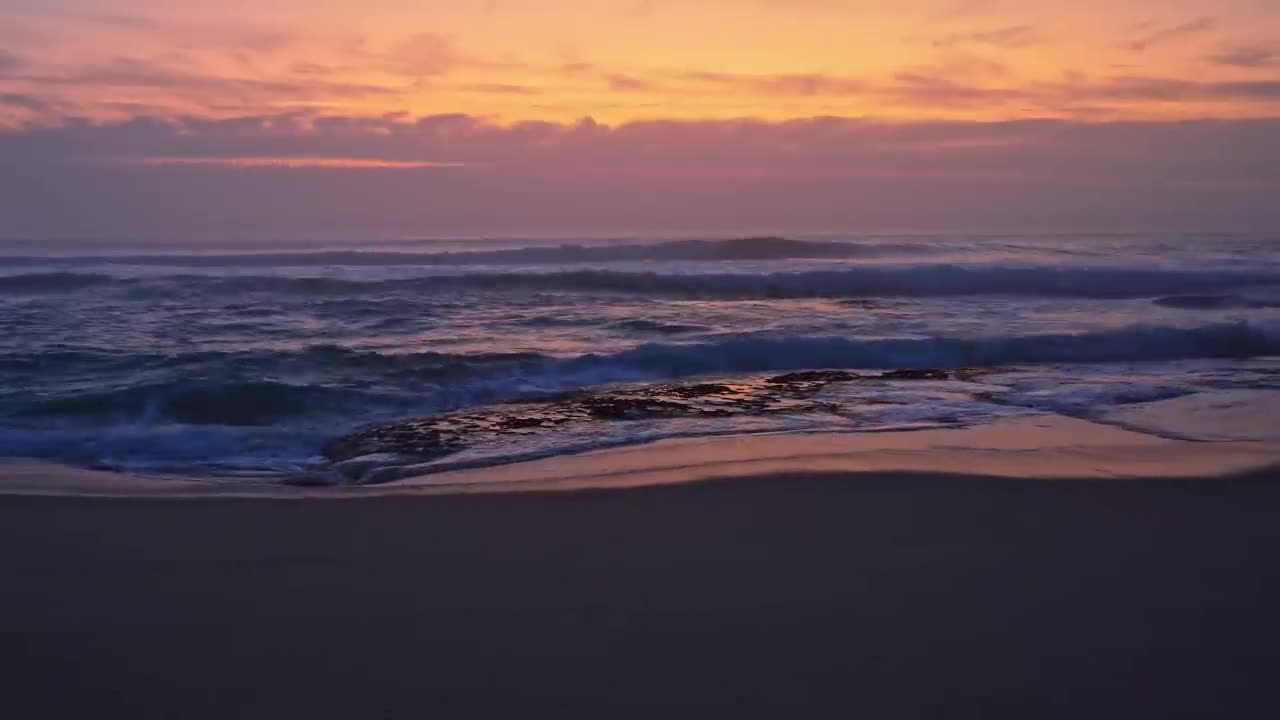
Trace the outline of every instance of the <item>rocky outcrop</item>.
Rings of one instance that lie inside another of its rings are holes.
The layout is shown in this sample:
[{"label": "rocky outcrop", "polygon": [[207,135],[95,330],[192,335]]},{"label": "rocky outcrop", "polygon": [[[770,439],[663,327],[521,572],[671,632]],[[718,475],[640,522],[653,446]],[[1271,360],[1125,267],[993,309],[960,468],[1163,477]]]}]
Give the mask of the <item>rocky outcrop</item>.
[{"label": "rocky outcrop", "polygon": [[764,378],[750,378],[730,383],[666,384],[630,387],[617,387],[563,394],[534,400],[503,404],[409,420],[369,428],[331,442],[323,451],[339,472],[356,475],[364,467],[360,458],[391,454],[405,460],[423,463],[446,457],[495,435],[552,432],[558,427],[571,423],[689,417],[725,417],[774,413],[839,412],[839,406],[821,395],[824,388],[834,383],[885,381],[971,380],[976,370],[900,370],[871,374],[839,370],[811,370]]}]

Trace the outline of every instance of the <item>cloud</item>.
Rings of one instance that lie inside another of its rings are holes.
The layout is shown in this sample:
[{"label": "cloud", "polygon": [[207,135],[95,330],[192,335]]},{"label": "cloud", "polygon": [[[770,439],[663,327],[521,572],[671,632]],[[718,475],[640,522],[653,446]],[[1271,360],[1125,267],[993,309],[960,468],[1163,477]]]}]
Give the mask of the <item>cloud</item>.
[{"label": "cloud", "polygon": [[0,47],[0,73],[4,73],[8,71],[20,68],[26,66],[26,61],[21,57]]},{"label": "cloud", "polygon": [[1170,78],[1120,77],[1096,86],[1084,86],[1077,89],[1074,93],[1097,97],[1166,102],[1254,100],[1259,101],[1271,101],[1280,100],[1280,81],[1238,82],[1201,82]]},{"label": "cloud", "polygon": [[[1213,79],[1107,78],[1106,73],[1138,75],[1139,68],[1095,67],[1091,76],[1058,81],[1030,80],[1019,74],[1021,64],[987,61],[988,48],[1017,48],[1044,41],[1040,26],[992,23],[977,31],[935,35],[935,63],[856,72],[733,72],[733,67],[709,69],[558,61],[556,56],[476,56],[465,50],[454,36],[428,32],[379,43],[362,34],[298,35],[267,25],[212,32],[206,44],[189,42],[189,34],[163,32],[167,45],[136,44],[115,55],[94,53],[41,56],[39,64],[0,54],[0,92],[18,93],[99,122],[138,116],[230,117],[300,110],[336,113],[356,106],[369,115],[429,107],[482,109],[504,119],[535,117],[562,119],[592,112],[612,118],[661,115],[663,106],[677,105],[681,116],[873,114],[883,117],[949,117],[1106,116],[1205,115],[1204,107],[1173,108],[1174,102],[1238,104],[1229,110],[1232,116],[1272,114],[1275,100],[1267,83],[1212,83]],[[1143,47],[1213,28],[1213,19],[1204,18],[1165,28],[1146,28],[1137,43]],[[1262,45],[1225,49],[1215,57],[1220,64],[1264,66],[1275,54]],[[59,114],[47,109],[38,119],[57,123]],[[100,21],[132,27],[130,17]],[[17,113],[11,111],[0,122],[12,122]],[[34,110],[20,118],[32,123]]]},{"label": "cloud", "polygon": [[135,15],[112,13],[103,13],[88,16],[83,18],[85,22],[112,28],[134,31],[149,31],[161,28],[161,24],[155,20]]},{"label": "cloud", "polygon": [[872,86],[867,80],[854,77],[817,73],[773,74],[740,74],[694,70],[661,73],[665,77],[678,82],[721,86],[748,92],[776,96],[800,97],[821,96],[851,96],[865,94]]},{"label": "cloud", "polygon": [[40,98],[32,95],[21,93],[0,93],[0,105],[7,106],[38,113],[43,113],[48,111],[52,108],[49,104]]},{"label": "cloud", "polygon": [[1035,108],[1044,113],[1073,116],[1088,107],[1088,114],[1097,115],[1114,111],[1116,104],[1151,106],[1156,105],[1215,103],[1247,103],[1253,106],[1280,106],[1280,81],[1195,81],[1178,78],[1133,76],[1121,76],[1092,80],[1077,78],[1057,83],[1039,83],[1023,86],[983,85],[940,70],[922,70],[898,73],[893,84],[875,87],[874,94],[902,103],[922,107],[1008,107]]},{"label": "cloud", "polygon": [[630,75],[622,74],[608,74],[604,78],[610,89],[615,92],[627,93],[632,92],[650,92],[656,89],[653,83]]},{"label": "cloud", "polygon": [[1223,49],[1209,57],[1216,64],[1240,68],[1261,68],[1280,67],[1280,46],[1274,45],[1241,45]]},{"label": "cloud", "polygon": [[462,60],[452,38],[434,34],[418,34],[398,44],[389,54],[388,63],[395,70],[409,74],[429,76],[442,75],[457,67]]},{"label": "cloud", "polygon": [[288,170],[309,169],[354,170],[392,170],[464,167],[459,163],[420,161],[404,161],[370,158],[288,156],[284,157],[257,156],[235,157],[209,157],[145,156],[137,158],[124,157],[109,161],[117,164],[159,168],[168,167],[199,167],[233,169],[284,169]]},{"label": "cloud", "polygon": [[[0,151],[47,159],[163,166],[193,165],[254,167],[288,164],[322,167],[443,167],[524,168],[551,175],[581,167],[642,166],[646,167],[717,166],[732,169],[769,166],[782,172],[819,170],[856,173],[876,157],[946,168],[957,150],[969,161],[975,147],[1001,151],[1013,148],[1070,159],[1095,140],[1101,144],[1087,153],[1098,157],[1144,133],[1167,140],[1199,134],[1234,140],[1244,152],[1264,128],[1279,129],[1280,120],[1183,123],[1117,123],[1097,125],[1067,121],[971,122],[886,122],[826,117],[770,122],[746,119],[710,121],[660,120],[609,125],[586,119],[573,123],[524,122],[505,125],[460,113],[415,119],[334,116],[293,113],[213,121],[192,119],[141,120],[105,125],[73,124],[56,128],[0,131]],[[1259,153],[1277,155],[1280,148],[1258,149]],[[1055,143],[1065,137],[1075,138],[1060,148]],[[1280,95],[1280,82],[1266,91]],[[1232,137],[1227,131],[1232,127],[1244,134]]]},{"label": "cloud", "polygon": [[1001,0],[956,0],[946,7],[938,14],[943,19],[949,18],[988,15],[998,11],[1003,4]]},{"label": "cloud", "polygon": [[80,15],[64,20],[69,28],[99,33],[104,30],[116,35],[115,43],[148,44],[168,45],[172,50],[198,53],[211,51],[246,52],[262,55],[294,49],[303,35],[296,29],[287,25],[244,22],[207,22],[164,20],[119,13],[104,13],[91,15]]},{"label": "cloud", "polygon": [[754,84],[758,91],[771,95],[805,96],[822,95],[858,95],[866,92],[869,83],[861,79],[820,74],[786,74],[763,77],[755,79]]},{"label": "cloud", "polygon": [[985,45],[1009,49],[1026,47],[1040,43],[1042,39],[1041,34],[1035,26],[1023,24],[1011,26],[980,32],[953,34],[947,35],[937,39],[933,42],[933,46],[941,48],[965,45]]},{"label": "cloud", "polygon": [[1158,45],[1165,44],[1213,31],[1217,26],[1217,21],[1210,17],[1202,17],[1178,25],[1159,28],[1145,33],[1129,43],[1129,47],[1136,51],[1142,52]]},{"label": "cloud", "polygon": [[1093,79],[1078,77],[1056,83],[1008,84],[1010,70],[1000,63],[965,58],[949,63],[900,71],[887,81],[818,74],[761,76],[689,71],[668,74],[673,80],[727,87],[774,97],[818,97],[865,98],[868,102],[891,103],[895,106],[937,111],[941,108],[967,108],[1034,107],[1040,112],[1072,114],[1081,102],[1104,103],[1192,103],[1243,102],[1266,106],[1279,100],[1276,90],[1280,82],[1200,81],[1160,77],[1127,76]]},{"label": "cloud", "polygon": [[1001,104],[1011,101],[1027,100],[1031,93],[1023,89],[979,86],[963,83],[943,75],[914,72],[903,72],[895,76],[895,83],[881,90],[885,95],[917,105],[948,106],[984,105]]},{"label": "cloud", "polygon": [[177,101],[214,101],[239,105],[271,108],[294,102],[355,99],[392,96],[398,92],[397,88],[370,83],[329,80],[315,77],[266,79],[217,75],[176,67],[168,63],[139,58],[119,57],[102,63],[52,72],[30,73],[19,79],[46,92],[53,88],[69,88],[79,92],[94,90],[118,91],[127,89],[149,91],[160,105]]},{"label": "cloud", "polygon": [[504,83],[472,83],[463,85],[458,88],[470,92],[484,94],[515,95],[537,95],[542,93],[540,89],[524,85]]},{"label": "cloud", "polygon": [[370,118],[293,113],[220,120],[149,120],[0,130],[0,235],[21,236],[130,234],[184,236],[249,232],[272,234],[414,232],[474,234],[662,227],[764,229],[900,226],[954,228],[1096,223],[1145,223],[1166,217],[1173,226],[1280,221],[1273,197],[1280,189],[1280,120],[1171,123],[999,122],[883,122],[825,117],[776,122],[744,120],[500,124],[469,115]]}]

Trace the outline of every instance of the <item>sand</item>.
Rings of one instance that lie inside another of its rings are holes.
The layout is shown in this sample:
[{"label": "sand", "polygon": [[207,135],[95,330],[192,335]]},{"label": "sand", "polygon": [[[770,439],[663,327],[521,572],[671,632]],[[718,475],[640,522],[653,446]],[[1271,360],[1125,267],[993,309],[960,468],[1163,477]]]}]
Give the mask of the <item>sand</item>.
[{"label": "sand", "polygon": [[[814,457],[800,455],[789,472],[752,476],[748,462],[734,479],[566,492],[282,499],[0,496],[0,665],[0,713],[11,718],[715,718],[1270,718],[1280,716],[1275,680],[1280,667],[1280,471],[1261,469],[1229,477],[1036,479],[884,470],[806,472]],[[1063,440],[1062,447],[1026,450],[1020,462],[1073,454],[1082,444]],[[651,462],[672,472],[680,457],[665,451]],[[635,463],[626,453],[592,463]],[[951,470],[977,472],[956,454]],[[876,442],[919,444],[920,435]],[[924,453],[940,464],[946,454],[936,447]]]},{"label": "sand", "polygon": [[[0,495],[157,498],[196,498],[223,497],[309,499],[629,488],[800,472],[813,473],[953,472],[1006,478],[1151,479],[1207,477],[1243,473],[1280,463],[1280,436],[1240,441],[1193,442],[1047,413],[971,427],[922,429],[914,431],[843,433],[781,433],[669,439],[651,443],[497,466],[470,467],[452,458],[433,465],[387,468],[397,480],[385,484],[335,487],[286,486],[277,481],[249,482],[89,470],[30,460],[0,459]],[[1256,426],[1262,414],[1248,406],[1247,419]]]}]

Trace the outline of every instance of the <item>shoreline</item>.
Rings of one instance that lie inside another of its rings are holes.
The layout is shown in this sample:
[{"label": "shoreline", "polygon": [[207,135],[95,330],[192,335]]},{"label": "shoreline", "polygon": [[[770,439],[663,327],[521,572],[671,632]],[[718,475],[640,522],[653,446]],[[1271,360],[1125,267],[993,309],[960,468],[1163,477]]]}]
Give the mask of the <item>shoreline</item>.
[{"label": "shoreline", "polygon": [[384,468],[391,481],[373,485],[314,486],[255,481],[210,479],[86,469],[42,461],[0,459],[0,496],[172,498],[351,499],[375,497],[488,493],[495,494],[557,492],[639,488],[654,485],[683,484],[793,473],[863,476],[887,473],[932,473],[1048,480],[1065,479],[1145,479],[1229,476],[1263,471],[1280,465],[1280,439],[1205,442],[1173,439],[1060,415],[1045,414],[962,428],[868,432],[743,434],[671,439],[504,464],[430,472],[430,465]]},{"label": "shoreline", "polygon": [[[411,478],[393,486],[206,491],[170,479],[126,478],[107,493],[100,472],[0,463],[0,476],[10,492],[24,482],[36,493],[0,492],[0,561],[11,579],[0,599],[0,658],[9,686],[0,708],[22,718],[116,717],[221,720],[228,717],[390,718],[555,716],[567,718],[846,717],[995,719],[1265,718],[1280,714],[1271,682],[1280,663],[1280,578],[1273,570],[1280,544],[1280,469],[1274,442],[1217,443],[1170,440],[1055,415],[975,428],[870,434],[741,436],[670,441],[512,465]],[[63,480],[64,495],[49,492],[48,479]]]}]

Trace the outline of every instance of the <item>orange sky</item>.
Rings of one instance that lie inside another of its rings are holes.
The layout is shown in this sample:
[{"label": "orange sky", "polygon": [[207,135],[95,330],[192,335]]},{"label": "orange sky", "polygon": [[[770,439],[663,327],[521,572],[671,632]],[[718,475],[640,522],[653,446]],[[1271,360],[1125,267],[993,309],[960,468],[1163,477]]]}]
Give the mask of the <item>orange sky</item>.
[{"label": "orange sky", "polygon": [[456,0],[215,0],[0,0],[0,235],[16,237],[186,236],[546,233],[637,231],[760,233],[862,228],[1272,228],[1280,226],[1280,0]]},{"label": "orange sky", "polygon": [[1075,3],[985,0],[864,1],[842,0],[482,0],[464,3],[426,3],[407,0],[223,0],[198,9],[155,0],[5,0],[6,20],[0,28],[0,123],[25,125],[55,123],[75,115],[102,121],[147,116],[235,117],[299,112],[342,116],[467,114],[506,124],[529,120],[567,121],[589,116],[608,124],[640,119],[863,117],[900,120],[1052,117],[1090,120],[1273,117],[1280,112],[1280,4],[1272,0],[1082,0]]}]

